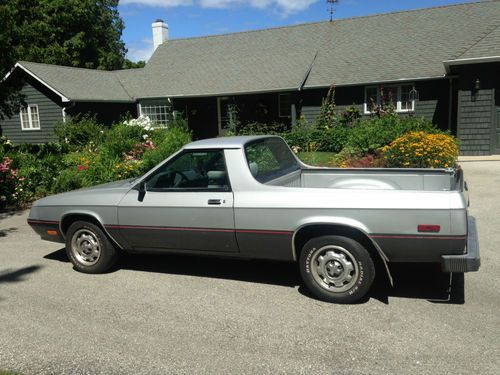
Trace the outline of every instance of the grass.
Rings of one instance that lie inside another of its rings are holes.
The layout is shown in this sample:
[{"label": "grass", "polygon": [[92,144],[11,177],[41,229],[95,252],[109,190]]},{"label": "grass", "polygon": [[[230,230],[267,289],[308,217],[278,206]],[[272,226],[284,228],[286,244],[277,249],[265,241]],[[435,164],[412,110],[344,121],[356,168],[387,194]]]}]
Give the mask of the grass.
[{"label": "grass", "polygon": [[298,155],[299,159],[303,161],[304,163],[315,166],[330,167],[336,167],[337,165],[335,161],[336,153],[328,152],[299,152]]},{"label": "grass", "polygon": [[0,375],[21,375],[20,373],[3,370],[0,370]]}]

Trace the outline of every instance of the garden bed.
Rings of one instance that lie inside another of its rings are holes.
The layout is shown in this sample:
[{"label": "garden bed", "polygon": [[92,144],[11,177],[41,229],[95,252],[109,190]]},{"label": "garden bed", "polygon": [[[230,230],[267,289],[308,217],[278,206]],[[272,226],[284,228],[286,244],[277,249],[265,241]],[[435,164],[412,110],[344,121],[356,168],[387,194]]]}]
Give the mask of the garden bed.
[{"label": "garden bed", "polygon": [[[44,196],[122,179],[139,176],[165,159],[192,139],[185,120],[179,119],[171,122],[169,128],[153,129],[147,119],[142,118],[119,123],[108,129],[89,118],[82,118],[57,126],[56,131],[59,141],[51,144],[14,146],[3,137],[0,143],[0,206],[25,207],[31,202]],[[341,122],[330,127],[308,126],[301,125],[291,130],[274,125],[267,132],[265,123],[244,128],[243,134],[263,134],[270,133],[282,136],[301,160],[310,165],[326,167],[413,167],[454,167],[458,153],[457,140],[435,127],[428,121],[414,117],[404,118],[391,114],[387,116],[349,123]]]}]

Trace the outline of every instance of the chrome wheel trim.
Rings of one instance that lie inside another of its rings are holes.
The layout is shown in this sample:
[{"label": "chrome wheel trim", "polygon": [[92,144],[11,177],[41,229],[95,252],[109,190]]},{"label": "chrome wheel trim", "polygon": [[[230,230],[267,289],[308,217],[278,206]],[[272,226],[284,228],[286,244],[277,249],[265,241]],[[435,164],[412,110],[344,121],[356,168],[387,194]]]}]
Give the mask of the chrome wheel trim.
[{"label": "chrome wheel trim", "polygon": [[315,281],[324,289],[330,292],[338,293],[345,292],[355,285],[359,278],[359,266],[354,256],[346,249],[342,247],[334,245],[327,245],[315,251],[312,257],[310,265],[312,274]]},{"label": "chrome wheel trim", "polygon": [[86,229],[78,229],[73,235],[71,241],[71,251],[74,256],[79,263],[86,266],[90,266],[95,265],[98,261],[101,255],[101,246],[99,241],[95,233],[90,230]]}]

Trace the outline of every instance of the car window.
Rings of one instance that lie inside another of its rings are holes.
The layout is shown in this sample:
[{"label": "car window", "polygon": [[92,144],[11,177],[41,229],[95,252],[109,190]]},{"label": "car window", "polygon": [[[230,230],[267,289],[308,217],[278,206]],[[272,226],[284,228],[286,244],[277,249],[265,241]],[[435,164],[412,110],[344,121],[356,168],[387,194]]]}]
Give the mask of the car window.
[{"label": "car window", "polygon": [[146,189],[150,191],[179,190],[199,190],[226,191],[230,190],[226,169],[223,150],[215,150],[203,151],[193,150],[187,151],[162,166],[146,179]]},{"label": "car window", "polygon": [[245,146],[245,153],[247,160],[248,166],[252,174],[257,181],[264,183],[292,172],[301,168],[289,148],[283,140],[279,138],[265,138],[250,143]]}]

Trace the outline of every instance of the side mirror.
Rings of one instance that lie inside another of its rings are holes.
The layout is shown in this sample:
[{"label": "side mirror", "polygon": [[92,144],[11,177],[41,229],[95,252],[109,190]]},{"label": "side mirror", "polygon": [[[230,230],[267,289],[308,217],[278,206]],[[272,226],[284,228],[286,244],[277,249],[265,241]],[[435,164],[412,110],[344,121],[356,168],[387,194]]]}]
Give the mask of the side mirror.
[{"label": "side mirror", "polygon": [[146,185],[145,181],[141,181],[139,185],[139,190],[138,199],[141,203],[142,202],[145,196],[146,192]]}]

